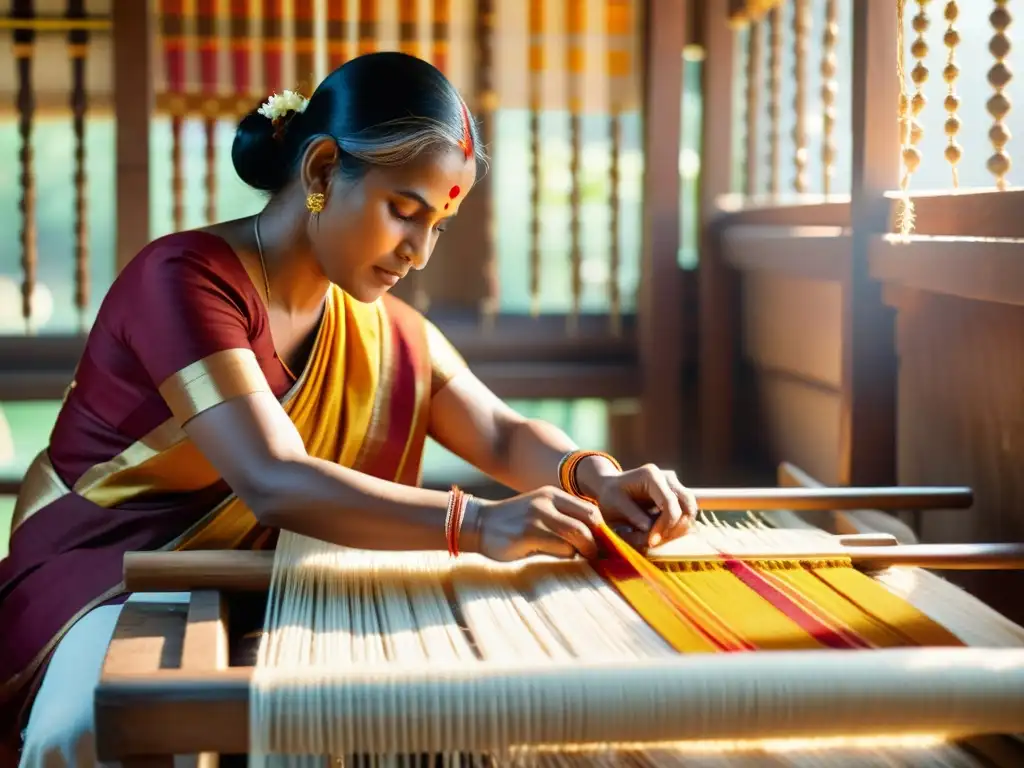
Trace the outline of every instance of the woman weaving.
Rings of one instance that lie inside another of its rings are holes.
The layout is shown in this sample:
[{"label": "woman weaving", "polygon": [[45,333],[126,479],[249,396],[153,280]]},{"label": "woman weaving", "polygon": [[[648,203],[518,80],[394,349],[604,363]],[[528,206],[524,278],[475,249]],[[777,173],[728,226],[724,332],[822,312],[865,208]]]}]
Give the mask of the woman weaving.
[{"label": "woman weaving", "polygon": [[[233,163],[243,182],[271,194],[265,209],[252,217],[164,237],[148,245],[118,276],[104,301],[49,442],[26,475],[15,513],[9,557],[0,563],[0,722],[18,724],[6,741],[24,764],[89,764],[91,756],[92,691],[120,608],[122,556],[132,550],[270,548],[280,528],[344,546],[370,549],[475,551],[501,561],[542,553],[563,557],[595,555],[592,527],[602,520],[630,528],[649,545],[677,537],[689,528],[695,500],[672,473],[646,467],[623,472],[608,455],[579,450],[565,434],[548,424],[523,419],[484,387],[434,325],[387,292],[412,269],[425,269],[438,238],[472,189],[482,154],[472,116],[454,87],[432,65],[399,53],[382,53],[356,58],[328,76],[308,101],[294,92],[275,97],[240,121],[233,148]],[[522,495],[496,502],[416,488],[427,435]]]}]

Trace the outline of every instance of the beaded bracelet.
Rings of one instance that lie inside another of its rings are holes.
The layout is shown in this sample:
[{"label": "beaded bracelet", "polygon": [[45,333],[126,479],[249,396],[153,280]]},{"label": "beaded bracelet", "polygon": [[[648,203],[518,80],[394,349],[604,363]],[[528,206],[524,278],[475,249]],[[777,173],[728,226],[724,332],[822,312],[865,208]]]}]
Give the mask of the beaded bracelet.
[{"label": "beaded bracelet", "polygon": [[450,556],[455,557],[459,554],[458,542],[467,502],[470,497],[458,487],[453,485],[450,491],[445,522],[445,532],[448,551]]},{"label": "beaded bracelet", "polygon": [[607,452],[597,451],[578,450],[567,453],[562,459],[559,465],[559,478],[562,489],[580,499],[596,504],[597,500],[583,493],[576,479],[576,471],[579,463],[584,459],[596,456],[607,460],[621,473],[622,468],[619,462]]}]

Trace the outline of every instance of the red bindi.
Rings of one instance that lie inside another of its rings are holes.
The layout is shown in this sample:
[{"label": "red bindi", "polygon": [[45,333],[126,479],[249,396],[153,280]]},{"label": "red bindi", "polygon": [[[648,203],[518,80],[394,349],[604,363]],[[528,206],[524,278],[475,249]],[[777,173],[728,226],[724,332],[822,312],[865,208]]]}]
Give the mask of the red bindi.
[{"label": "red bindi", "polygon": [[460,193],[460,188],[457,184],[450,189],[449,193],[449,197],[452,199],[456,198]]}]

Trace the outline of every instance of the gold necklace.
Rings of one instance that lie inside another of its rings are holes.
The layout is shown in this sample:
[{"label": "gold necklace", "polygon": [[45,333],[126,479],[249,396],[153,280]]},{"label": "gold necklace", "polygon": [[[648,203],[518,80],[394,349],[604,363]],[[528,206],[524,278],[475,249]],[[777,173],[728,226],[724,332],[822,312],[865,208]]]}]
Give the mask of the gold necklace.
[{"label": "gold necklace", "polygon": [[[259,223],[260,213],[254,217],[254,233],[263,276],[264,280],[267,303],[268,321],[269,323],[269,313],[271,298],[270,286],[268,272],[266,267],[263,249],[259,231]],[[295,381],[298,377],[291,370],[283,358],[275,352],[276,356],[286,373]]]},{"label": "gold necklace", "polygon": [[259,231],[259,224],[260,214],[258,213],[254,218],[254,233],[264,281],[267,301],[267,309],[269,310],[271,301],[269,277],[265,262],[263,249]]}]

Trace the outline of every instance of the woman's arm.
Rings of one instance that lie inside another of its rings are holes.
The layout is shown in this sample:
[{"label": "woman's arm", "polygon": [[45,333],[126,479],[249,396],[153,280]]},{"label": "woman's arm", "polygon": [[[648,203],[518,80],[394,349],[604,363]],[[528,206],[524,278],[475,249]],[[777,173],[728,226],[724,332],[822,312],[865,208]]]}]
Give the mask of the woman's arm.
[{"label": "woman's arm", "polygon": [[[271,393],[257,393],[227,401],[197,415],[185,424],[185,432],[233,490],[248,505],[263,526],[282,528],[318,539],[357,548],[401,550],[446,549],[444,526],[449,494],[389,482],[309,456],[297,430]],[[475,551],[478,543],[471,539],[476,526],[467,525],[460,545],[465,551]]]},{"label": "woman's arm", "polygon": [[[446,550],[445,525],[449,494],[393,483],[309,456],[296,428],[271,393],[256,393],[220,403],[187,421],[184,428],[189,437],[262,524],[350,547],[382,550]],[[569,558],[578,552],[590,558],[597,550],[590,528],[601,520],[596,508],[549,486],[499,503],[475,500],[466,506],[458,548],[506,561],[537,553]]]},{"label": "woman's arm", "polygon": [[[451,451],[505,485],[521,492],[544,485],[559,485],[558,468],[563,457],[578,447],[564,432],[549,423],[524,418],[496,396],[469,369],[463,369],[435,394],[431,403],[430,429],[432,437]],[[601,510],[611,522],[620,521],[649,534],[648,541],[652,546],[686,532],[696,512],[696,501],[673,474],[649,465],[621,473],[611,462],[599,455],[581,460],[576,469],[576,480],[582,492],[600,502]],[[657,511],[657,518],[652,520],[651,511]]]},{"label": "woman's arm", "polygon": [[[491,477],[520,493],[547,485],[559,486],[558,466],[566,453],[579,449],[573,440],[561,430],[548,422],[526,419],[501,400],[468,369],[462,369],[431,400],[430,433],[435,440]],[[595,497],[603,479],[618,473],[614,465],[602,457],[589,457],[578,464],[577,479],[584,492]]]}]

